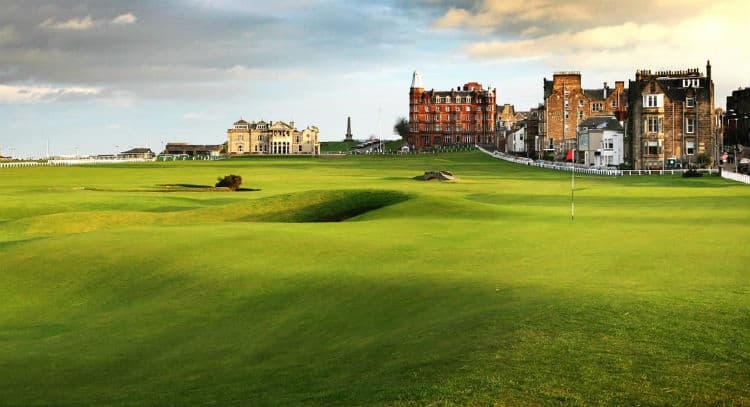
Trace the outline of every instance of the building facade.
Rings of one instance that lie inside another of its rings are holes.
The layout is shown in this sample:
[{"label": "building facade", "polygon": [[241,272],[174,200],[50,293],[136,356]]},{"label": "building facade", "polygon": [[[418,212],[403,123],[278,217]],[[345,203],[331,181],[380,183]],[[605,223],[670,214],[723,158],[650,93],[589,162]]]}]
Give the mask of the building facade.
[{"label": "building facade", "polygon": [[701,74],[698,68],[675,71],[660,71],[640,70],[636,72],[635,80],[629,82],[629,107],[626,134],[626,162],[631,163],[634,169],[658,169],[686,167],[699,161],[712,160],[718,155],[717,135],[715,131],[714,85],[711,76],[711,66],[709,61],[706,66],[706,75]]},{"label": "building facade", "polygon": [[498,140],[495,124],[496,110],[496,89],[483,88],[481,84],[474,82],[467,83],[460,87],[446,91],[424,90],[420,71],[414,71],[410,91],[410,102],[409,135],[406,140],[410,146],[417,149],[434,148],[461,145],[479,145],[496,148]]},{"label": "building facade", "polygon": [[258,155],[316,155],[320,153],[320,144],[318,140],[318,128],[314,126],[309,126],[301,131],[294,128],[294,121],[288,124],[281,121],[273,122],[249,122],[241,119],[233,124],[233,128],[227,129],[227,154],[232,155],[243,155],[247,154]]},{"label": "building facade", "polygon": [[726,106],[727,110],[723,116],[723,144],[729,150],[734,146],[741,145],[750,148],[750,88],[741,88],[732,92],[731,96],[727,96]]},{"label": "building facade", "polygon": [[545,130],[537,133],[543,134],[542,149],[549,154],[560,156],[569,150],[575,148],[576,138],[576,130],[579,124],[590,117],[597,115],[613,115],[620,121],[624,120],[627,114],[627,90],[624,86],[624,81],[616,81],[613,90],[605,82],[602,88],[596,89],[582,89],[580,71],[554,73],[552,82],[544,78],[543,82],[544,90],[544,116]]},{"label": "building facade", "polygon": [[624,129],[622,125],[615,117],[616,116],[593,116],[583,121],[578,127],[577,131],[578,141],[577,162],[589,166],[601,167],[614,166],[618,166],[624,163]]},{"label": "building facade", "polygon": [[163,154],[169,156],[205,157],[216,157],[220,155],[222,145],[198,145],[176,142],[171,142],[166,144]]}]

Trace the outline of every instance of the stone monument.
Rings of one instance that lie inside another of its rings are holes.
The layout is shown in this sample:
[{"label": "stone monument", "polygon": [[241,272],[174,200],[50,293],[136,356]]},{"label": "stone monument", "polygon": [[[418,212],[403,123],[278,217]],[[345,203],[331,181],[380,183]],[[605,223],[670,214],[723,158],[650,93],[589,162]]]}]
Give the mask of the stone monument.
[{"label": "stone monument", "polygon": [[353,141],[353,136],[351,132],[351,119],[349,116],[347,119],[347,131],[345,137],[345,141]]}]

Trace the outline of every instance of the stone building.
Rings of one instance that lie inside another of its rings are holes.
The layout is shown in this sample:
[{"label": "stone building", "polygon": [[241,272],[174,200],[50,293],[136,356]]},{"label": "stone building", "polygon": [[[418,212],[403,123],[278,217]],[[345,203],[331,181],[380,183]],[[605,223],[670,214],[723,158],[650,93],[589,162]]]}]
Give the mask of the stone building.
[{"label": "stone building", "polygon": [[543,150],[543,146],[544,128],[545,124],[543,120],[545,114],[544,107],[541,103],[537,108],[530,108],[526,122],[526,151],[529,157],[542,158],[541,153]]},{"label": "stone building", "polygon": [[417,149],[462,145],[479,145],[495,148],[498,142],[497,132],[495,126],[496,104],[496,89],[486,88],[476,82],[470,82],[453,89],[444,91],[424,90],[420,71],[414,71],[410,91],[410,112],[409,125],[410,133],[407,139],[408,144]]},{"label": "stone building", "polygon": [[288,124],[281,121],[273,122],[249,122],[241,119],[233,124],[233,128],[227,129],[227,154],[234,155],[252,154],[257,155],[315,155],[320,153],[320,145],[318,139],[318,128],[314,126],[309,126],[301,131],[294,128],[294,121]]},{"label": "stone building", "polygon": [[726,106],[727,110],[723,117],[723,144],[728,150],[730,146],[742,145],[750,148],[750,88],[741,88],[732,92],[731,96],[727,96]]},{"label": "stone building", "polygon": [[659,169],[685,167],[699,160],[712,160],[718,153],[715,128],[714,85],[711,76],[711,66],[709,61],[706,66],[706,75],[701,74],[698,68],[675,71],[663,71],[637,70],[634,81],[629,82],[629,96],[628,119],[626,133],[626,154],[625,161],[637,169]]},{"label": "stone building", "polygon": [[559,156],[568,150],[575,148],[576,138],[576,128],[583,120],[596,115],[613,115],[621,121],[625,119],[627,112],[627,91],[624,86],[624,81],[617,81],[613,90],[605,82],[602,88],[596,89],[582,89],[580,72],[571,71],[554,73],[552,82],[544,78],[543,82],[544,90],[544,116],[545,128],[543,134],[542,149],[549,153],[553,153]]}]

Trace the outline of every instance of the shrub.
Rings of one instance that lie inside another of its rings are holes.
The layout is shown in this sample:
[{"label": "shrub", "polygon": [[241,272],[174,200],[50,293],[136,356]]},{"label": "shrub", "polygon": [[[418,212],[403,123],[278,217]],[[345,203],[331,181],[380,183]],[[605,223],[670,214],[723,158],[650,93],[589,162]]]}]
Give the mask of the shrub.
[{"label": "shrub", "polygon": [[694,177],[702,177],[703,174],[694,169],[690,169],[686,171],[685,171],[682,176],[687,178]]},{"label": "shrub", "polygon": [[218,178],[218,182],[216,183],[216,187],[224,187],[228,188],[233,191],[235,191],[239,189],[242,182],[241,176],[237,175],[227,175],[227,176]]},{"label": "shrub", "polygon": [[696,158],[696,164],[697,164],[699,168],[706,168],[712,164],[713,158],[710,153],[704,152],[702,153],[697,155]]}]

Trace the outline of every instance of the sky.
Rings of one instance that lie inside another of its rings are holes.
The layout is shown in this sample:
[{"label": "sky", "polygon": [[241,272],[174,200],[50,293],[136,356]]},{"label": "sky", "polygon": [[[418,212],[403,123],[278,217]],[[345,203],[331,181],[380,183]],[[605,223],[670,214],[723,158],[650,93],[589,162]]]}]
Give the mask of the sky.
[{"label": "sky", "polygon": [[706,60],[711,59],[717,107],[724,107],[726,96],[739,87],[750,86],[749,1],[681,0],[568,0],[276,0],[272,2],[251,0],[0,0],[0,154],[35,158],[46,154],[61,155],[110,153],[145,146],[159,152],[166,141],[216,145],[226,141],[226,131],[237,119],[295,122],[295,127],[319,126],[321,142],[343,140],[349,115],[355,138],[392,137],[395,120],[408,115],[408,94],[413,70],[420,69],[426,89],[449,89],[474,80],[497,89],[499,103],[514,103],[516,110],[527,110],[542,102],[542,81],[556,71],[581,70],[584,87],[601,87],[602,83],[633,80],[637,68],[654,70],[698,68],[705,73]]}]

